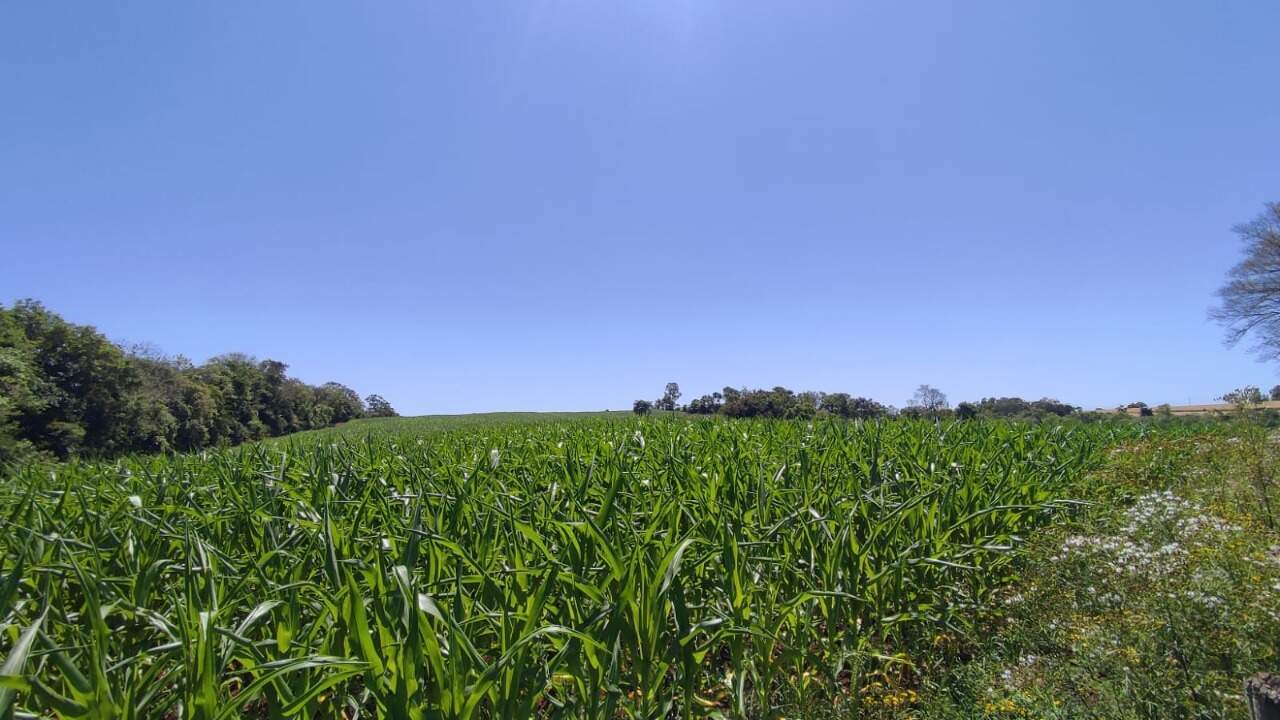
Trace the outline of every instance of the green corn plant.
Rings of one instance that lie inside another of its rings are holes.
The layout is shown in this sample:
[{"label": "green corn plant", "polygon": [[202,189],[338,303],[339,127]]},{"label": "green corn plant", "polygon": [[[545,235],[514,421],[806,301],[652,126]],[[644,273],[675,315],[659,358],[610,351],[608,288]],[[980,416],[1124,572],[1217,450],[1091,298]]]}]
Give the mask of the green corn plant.
[{"label": "green corn plant", "polygon": [[1142,426],[1024,425],[996,422],[729,421],[724,419],[632,418],[415,424],[410,419],[359,432],[342,428],[197,454],[14,467],[0,485],[0,719],[52,712],[64,718],[406,718],[793,718],[815,704],[856,712],[868,678],[907,672],[940,634],[972,635],[1015,575],[1026,536],[1072,511],[1071,492],[1116,444],[1154,430]]}]

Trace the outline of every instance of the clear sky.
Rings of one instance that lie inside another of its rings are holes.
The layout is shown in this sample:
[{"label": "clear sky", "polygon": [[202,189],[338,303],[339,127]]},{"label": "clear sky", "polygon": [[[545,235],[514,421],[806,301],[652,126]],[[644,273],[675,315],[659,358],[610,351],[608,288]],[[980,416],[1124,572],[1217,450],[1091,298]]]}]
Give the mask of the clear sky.
[{"label": "clear sky", "polygon": [[283,360],[305,381],[339,380],[363,393],[380,392],[404,413],[623,408],[677,380],[688,397],[729,385],[848,391],[902,406],[920,382],[941,387],[953,402],[990,395],[1053,396],[1084,406],[1209,400],[1235,385],[1280,383],[1276,369],[1226,347],[1205,313],[1241,246],[1229,229],[1280,198],[1280,2],[1248,2],[701,2],[273,2],[6,3],[0,10],[0,303],[33,296],[73,321],[200,360],[230,350]]}]

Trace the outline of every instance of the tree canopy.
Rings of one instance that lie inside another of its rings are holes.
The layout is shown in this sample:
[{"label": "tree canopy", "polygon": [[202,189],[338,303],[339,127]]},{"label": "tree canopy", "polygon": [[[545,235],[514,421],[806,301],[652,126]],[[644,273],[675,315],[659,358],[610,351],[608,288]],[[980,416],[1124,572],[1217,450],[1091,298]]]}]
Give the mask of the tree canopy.
[{"label": "tree canopy", "polygon": [[387,400],[380,395],[376,394],[372,394],[365,398],[366,417],[398,417],[398,413]]},{"label": "tree canopy", "polygon": [[[988,397],[978,401],[962,402],[952,411],[944,392],[928,385],[920,385],[907,407],[899,410],[866,397],[856,396],[843,392],[794,391],[782,386],[766,389],[735,388],[728,386],[719,391],[697,397],[681,408],[671,403],[670,408],[696,415],[718,415],[735,418],[759,417],[774,418],[803,418],[826,416],[865,420],[899,415],[909,417],[940,419],[1009,419],[1037,422],[1043,420],[1078,414],[1081,408],[1047,397],[1031,401],[1018,397]],[[655,403],[639,399],[633,408],[637,414],[646,414],[652,408],[668,409],[662,401]]]},{"label": "tree canopy", "polygon": [[[36,301],[22,300],[9,307],[0,306],[0,462],[14,460],[35,452],[63,459],[74,455],[108,456],[134,452],[183,451],[260,439],[325,426],[366,415],[366,406],[354,390],[334,382],[315,387],[288,376],[286,363],[238,354],[222,355],[197,366],[183,356],[167,357],[146,347],[125,349],[107,339],[92,326],[71,324]],[[383,399],[376,411],[395,413]]]}]

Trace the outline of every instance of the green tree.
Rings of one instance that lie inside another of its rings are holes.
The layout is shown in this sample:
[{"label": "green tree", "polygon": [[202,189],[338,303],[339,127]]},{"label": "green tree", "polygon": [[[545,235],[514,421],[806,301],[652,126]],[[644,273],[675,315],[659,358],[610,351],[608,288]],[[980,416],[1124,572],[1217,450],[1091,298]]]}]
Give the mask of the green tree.
[{"label": "green tree", "polygon": [[663,410],[672,411],[676,409],[677,403],[681,395],[680,389],[678,384],[674,382],[668,382],[665,387],[664,394],[658,402],[658,406]]},{"label": "green tree", "polygon": [[25,300],[15,304],[9,313],[31,347],[34,372],[43,395],[41,403],[16,417],[21,435],[36,448],[63,458],[75,453],[110,454],[130,451],[137,424],[137,406],[128,402],[139,383],[136,371],[122,350],[91,327],[70,324],[35,301]]},{"label": "green tree", "polygon": [[1055,415],[1060,417],[1074,414],[1080,411],[1080,408],[1051,398],[1043,398],[1031,403],[1033,410],[1040,413]]},{"label": "green tree", "polygon": [[0,306],[0,462],[9,462],[35,452],[63,458],[75,455],[109,456],[129,452],[163,452],[189,450],[220,444],[231,444],[323,426],[363,415],[364,405],[354,391],[335,382],[316,389],[288,376],[286,364],[272,360],[259,361],[244,354],[223,354],[198,367],[182,356],[171,358],[143,345],[124,350],[89,326],[71,324],[34,301],[24,300],[8,308]]},{"label": "green tree", "polygon": [[327,382],[319,388],[319,402],[330,409],[330,423],[343,423],[363,416],[365,410],[364,405],[358,394],[350,388],[337,382]]},{"label": "green tree", "polygon": [[379,395],[375,394],[371,394],[365,399],[366,411],[366,415],[370,417],[396,417],[398,414],[389,402]]},{"label": "green tree", "polygon": [[853,398],[850,402],[850,413],[849,417],[860,419],[870,419],[884,416],[889,414],[889,409],[882,404],[869,398],[859,396]]},{"label": "green tree", "polygon": [[723,404],[721,412],[730,417],[756,417],[797,418],[810,417],[816,413],[817,408],[813,403],[813,396],[805,394],[800,395],[782,386],[777,386],[770,390],[742,390],[737,392]]},{"label": "green tree", "polygon": [[839,392],[837,393],[828,393],[822,398],[819,409],[824,412],[841,417],[850,417],[852,411],[851,409],[852,397],[847,393]]},{"label": "green tree", "polygon": [[35,346],[27,337],[13,312],[0,306],[0,464],[18,461],[33,452],[33,446],[24,436],[20,423],[23,417],[41,412],[44,408],[49,387],[38,370],[35,357]]},{"label": "green tree", "polygon": [[230,353],[212,359],[197,371],[200,381],[209,386],[217,406],[214,436],[219,439],[234,444],[260,439],[269,436],[271,428],[261,418],[262,389],[265,384],[265,379],[257,361],[252,357],[238,353]]},{"label": "green tree", "polygon": [[686,407],[685,411],[692,414],[713,414],[719,411],[723,398],[721,392],[715,392],[708,395],[704,395],[689,402]]}]

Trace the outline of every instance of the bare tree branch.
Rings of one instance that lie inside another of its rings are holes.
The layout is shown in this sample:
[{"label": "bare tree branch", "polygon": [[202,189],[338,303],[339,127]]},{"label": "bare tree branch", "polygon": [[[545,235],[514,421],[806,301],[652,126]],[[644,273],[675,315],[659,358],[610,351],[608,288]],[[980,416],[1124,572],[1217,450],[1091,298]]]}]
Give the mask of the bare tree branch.
[{"label": "bare tree branch", "polygon": [[1220,304],[1210,310],[1209,317],[1223,326],[1226,332],[1225,341],[1228,346],[1234,346],[1250,336],[1254,343],[1250,349],[1264,360],[1280,360],[1280,203],[1268,203],[1264,212],[1255,220],[1235,227],[1234,232],[1245,242],[1245,258],[1229,271],[1226,284],[1217,292]]}]

